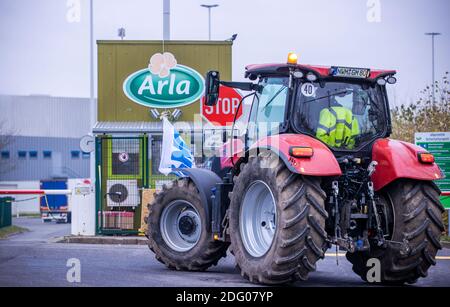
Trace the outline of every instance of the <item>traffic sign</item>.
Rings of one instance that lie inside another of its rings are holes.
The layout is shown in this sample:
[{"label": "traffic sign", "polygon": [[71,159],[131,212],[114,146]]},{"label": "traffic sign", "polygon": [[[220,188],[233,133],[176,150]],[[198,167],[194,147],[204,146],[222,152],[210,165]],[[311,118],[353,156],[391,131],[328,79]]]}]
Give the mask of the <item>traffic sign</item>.
[{"label": "traffic sign", "polygon": [[[436,183],[440,189],[444,192],[450,192],[450,132],[435,132],[431,133],[415,133],[415,144],[425,149],[434,155],[436,164],[440,167],[446,178],[436,181]],[[441,201],[446,209],[450,209],[450,196],[442,196]]]},{"label": "traffic sign", "polygon": [[[209,121],[212,125],[217,126],[231,126],[232,124],[240,102],[243,96],[235,89],[228,87],[220,86],[219,95],[218,101],[216,105],[212,106],[206,106],[204,96],[202,99],[201,108],[201,112],[204,118]],[[241,107],[236,117],[237,120],[242,114],[242,107]]]}]

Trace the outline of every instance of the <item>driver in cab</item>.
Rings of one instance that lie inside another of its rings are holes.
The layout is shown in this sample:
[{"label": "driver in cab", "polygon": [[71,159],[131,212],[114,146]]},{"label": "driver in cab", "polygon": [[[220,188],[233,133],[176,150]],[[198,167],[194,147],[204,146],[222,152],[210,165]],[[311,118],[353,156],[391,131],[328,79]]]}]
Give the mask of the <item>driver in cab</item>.
[{"label": "driver in cab", "polygon": [[329,106],[321,110],[319,117],[319,122],[316,131],[316,138],[317,138],[329,146],[334,148],[353,149],[355,146],[357,136],[360,135],[360,126],[354,113],[359,114],[363,113],[366,106],[363,93],[356,91],[351,91],[352,95],[352,110],[339,103],[336,98],[341,97],[349,96],[349,92],[333,97]]}]

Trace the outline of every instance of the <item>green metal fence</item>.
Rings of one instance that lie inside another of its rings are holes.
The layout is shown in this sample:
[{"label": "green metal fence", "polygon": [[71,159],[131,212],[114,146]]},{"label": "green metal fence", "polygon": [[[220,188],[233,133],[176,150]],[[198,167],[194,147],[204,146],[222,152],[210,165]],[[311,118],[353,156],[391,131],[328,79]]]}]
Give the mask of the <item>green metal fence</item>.
[{"label": "green metal fence", "polygon": [[120,137],[103,135],[96,138],[96,166],[97,170],[96,181],[96,205],[97,209],[96,222],[96,233],[104,235],[133,235],[137,234],[140,227],[141,215],[141,189],[148,187],[148,172],[147,135],[131,137]]},{"label": "green metal fence", "polygon": [[10,197],[1,197],[0,200],[0,228],[10,226],[12,225],[12,201],[14,201],[14,199]]},{"label": "green metal fence", "polygon": [[[97,135],[96,139],[96,234],[105,235],[137,235],[141,226],[142,205],[141,200],[141,190],[147,188],[157,189],[177,178],[173,175],[165,176],[158,171],[162,152],[162,133],[156,134],[144,134],[132,136]],[[191,144],[192,152],[195,152],[192,134],[180,132],[186,143]],[[203,161],[202,157],[196,157],[196,164],[200,166]]]}]

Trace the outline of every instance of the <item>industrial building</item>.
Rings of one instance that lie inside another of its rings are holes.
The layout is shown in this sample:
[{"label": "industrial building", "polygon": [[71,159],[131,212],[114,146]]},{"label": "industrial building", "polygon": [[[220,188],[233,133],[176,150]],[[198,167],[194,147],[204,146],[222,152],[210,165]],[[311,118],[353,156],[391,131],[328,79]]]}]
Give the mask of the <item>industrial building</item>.
[{"label": "industrial building", "polygon": [[[39,189],[41,180],[56,179],[54,178],[65,179],[84,178],[89,177],[89,167],[90,155],[80,150],[80,138],[91,132],[89,99],[85,98],[56,97],[40,95],[19,96],[0,95],[0,189]],[[15,196],[16,200],[31,199],[15,203],[13,207],[13,214],[16,214],[18,209],[21,213],[39,213],[39,199],[26,196]]]}]

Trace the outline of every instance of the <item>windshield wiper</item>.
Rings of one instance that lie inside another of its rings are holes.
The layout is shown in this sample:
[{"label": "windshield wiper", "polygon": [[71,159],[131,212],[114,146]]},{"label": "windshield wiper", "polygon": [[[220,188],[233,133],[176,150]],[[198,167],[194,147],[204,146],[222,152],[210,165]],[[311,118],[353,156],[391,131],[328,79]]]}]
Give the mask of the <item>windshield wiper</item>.
[{"label": "windshield wiper", "polygon": [[346,94],[350,92],[352,92],[352,90],[347,90],[343,91],[331,94],[317,98],[303,102],[306,103],[307,103],[315,101],[326,98],[332,97],[338,95]]},{"label": "windshield wiper", "polygon": [[275,94],[275,95],[271,97],[269,101],[265,104],[262,110],[263,110],[271,104],[274,100],[283,90],[287,88],[287,87],[283,85]]}]

